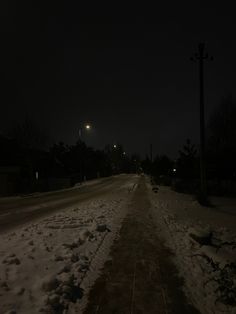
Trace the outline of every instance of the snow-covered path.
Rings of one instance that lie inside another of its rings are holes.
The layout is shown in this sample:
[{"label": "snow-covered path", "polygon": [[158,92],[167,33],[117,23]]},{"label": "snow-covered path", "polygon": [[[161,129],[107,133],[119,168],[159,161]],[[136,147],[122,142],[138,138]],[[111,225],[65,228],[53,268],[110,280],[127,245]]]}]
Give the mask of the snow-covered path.
[{"label": "snow-covered path", "polygon": [[101,193],[90,200],[84,201],[60,211],[53,215],[48,215],[42,219],[16,228],[10,232],[5,233],[1,236],[0,255],[0,313],[63,313],[68,307],[72,308],[82,297],[93,283],[100,269],[107,257],[111,243],[119,230],[122,220],[126,213],[127,203],[135,188],[138,178],[134,175],[120,179],[110,186],[106,193]]},{"label": "snow-covered path", "polygon": [[144,178],[142,177],[129,205],[127,214],[123,222],[119,238],[114,243],[111,249],[110,258],[103,269],[102,274],[96,282],[89,295],[89,301],[84,314],[96,313],[101,314],[121,313],[123,314],[146,313],[150,314],[163,313],[200,314],[187,300],[182,290],[182,281],[178,276],[178,272],[172,260],[172,253],[164,246],[159,234],[159,230],[152,214],[152,210]]}]

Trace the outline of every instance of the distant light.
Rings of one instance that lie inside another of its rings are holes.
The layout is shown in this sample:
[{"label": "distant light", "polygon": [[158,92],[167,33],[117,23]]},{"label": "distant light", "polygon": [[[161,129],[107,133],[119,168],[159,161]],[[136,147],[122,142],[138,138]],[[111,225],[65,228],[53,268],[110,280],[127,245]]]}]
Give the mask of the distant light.
[{"label": "distant light", "polygon": [[126,155],[126,152],[123,152],[123,155]]},{"label": "distant light", "polygon": [[175,167],[173,170],[173,172],[176,172],[177,171]]},{"label": "distant light", "polygon": [[91,129],[91,125],[87,124],[86,123],[85,127],[88,131],[89,130]]},{"label": "distant light", "polygon": [[35,173],[35,177],[37,181],[39,178],[39,174],[37,170]]},{"label": "distant light", "polygon": [[112,146],[115,148],[117,148],[117,145],[115,144]]}]

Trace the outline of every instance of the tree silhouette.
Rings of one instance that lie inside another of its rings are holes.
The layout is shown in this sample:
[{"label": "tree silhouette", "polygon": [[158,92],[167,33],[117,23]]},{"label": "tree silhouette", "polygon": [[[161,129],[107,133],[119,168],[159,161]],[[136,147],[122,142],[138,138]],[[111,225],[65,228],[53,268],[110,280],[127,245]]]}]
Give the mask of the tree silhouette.
[{"label": "tree silhouette", "polygon": [[231,95],[226,96],[228,97],[223,97],[221,101],[209,120],[208,127],[208,131],[209,135],[208,140],[207,151],[208,163],[210,167],[211,172],[215,177],[224,178],[235,178],[236,172],[235,159],[236,161],[236,104]]},{"label": "tree silhouette", "polygon": [[194,144],[191,143],[190,139],[187,139],[185,144],[183,146],[182,150],[179,150],[179,155],[180,155],[177,161],[177,172],[178,176],[188,179],[197,177],[197,150]]}]

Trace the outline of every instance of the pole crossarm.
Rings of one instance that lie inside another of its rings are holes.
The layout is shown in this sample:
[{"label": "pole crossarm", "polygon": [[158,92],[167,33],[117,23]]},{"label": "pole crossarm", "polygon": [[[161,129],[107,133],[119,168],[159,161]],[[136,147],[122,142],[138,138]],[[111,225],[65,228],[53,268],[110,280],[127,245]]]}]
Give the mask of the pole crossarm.
[{"label": "pole crossarm", "polygon": [[196,62],[198,60],[205,60],[212,61],[214,60],[213,56],[209,56],[208,52],[205,52],[205,43],[199,43],[198,48],[198,52],[196,53],[191,57],[190,58],[191,61]]}]

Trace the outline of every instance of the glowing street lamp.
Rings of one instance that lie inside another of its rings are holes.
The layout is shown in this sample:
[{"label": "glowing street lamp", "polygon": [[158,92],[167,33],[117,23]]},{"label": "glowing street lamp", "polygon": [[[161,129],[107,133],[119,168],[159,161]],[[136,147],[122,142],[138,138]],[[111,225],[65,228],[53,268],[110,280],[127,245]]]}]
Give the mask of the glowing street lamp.
[{"label": "glowing street lamp", "polygon": [[87,124],[89,123],[86,124],[82,126],[84,127],[80,127],[79,132],[79,136],[81,140],[82,138],[82,133],[83,129],[87,130],[87,131],[91,130],[91,124]]},{"label": "glowing street lamp", "polygon": [[113,148],[117,148],[117,145],[115,144],[114,143]]}]

